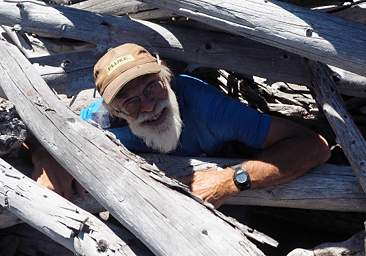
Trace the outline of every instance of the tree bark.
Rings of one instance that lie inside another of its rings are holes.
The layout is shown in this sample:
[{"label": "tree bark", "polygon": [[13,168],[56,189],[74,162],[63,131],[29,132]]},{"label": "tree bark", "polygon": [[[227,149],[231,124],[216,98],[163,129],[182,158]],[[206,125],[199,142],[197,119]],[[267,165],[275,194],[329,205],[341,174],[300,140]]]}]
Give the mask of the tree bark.
[{"label": "tree bark", "polygon": [[[308,84],[310,80],[308,74],[304,68],[302,58],[297,55],[243,38],[222,33],[204,31],[165,25],[161,26],[147,21],[134,21],[124,17],[101,16],[90,12],[64,7],[56,7],[42,6],[30,3],[22,3],[22,12],[20,13],[15,3],[0,2],[0,23],[12,26],[16,24],[21,24],[22,30],[55,38],[63,37],[97,44],[97,48],[93,50],[88,50],[41,57],[31,59],[37,69],[49,85],[57,89],[61,89],[69,95],[73,95],[77,90],[94,87],[92,72],[93,66],[104,50],[125,42],[133,42],[141,44],[151,51],[159,53],[162,57],[174,59],[207,67],[222,68],[235,72],[267,78],[272,81],[281,81],[293,83]],[[350,91],[355,96],[365,96],[366,78],[345,71],[338,75],[339,71],[334,76],[344,92]],[[63,24],[65,29],[61,28],[59,24]],[[68,17],[72,17],[71,21]]]},{"label": "tree bark", "polygon": [[[358,183],[358,179],[352,173],[351,167],[347,166],[340,166],[325,164],[313,169],[303,176],[286,184],[260,189],[244,191],[238,195],[225,200],[224,204],[241,205],[248,205],[299,208],[318,210],[323,210],[351,212],[366,212],[366,196],[361,187]],[[183,176],[188,175],[195,171],[203,170],[211,167],[218,166],[223,168],[241,163],[244,159],[210,158],[205,158],[199,157],[195,158],[149,154],[143,154],[143,157],[148,161],[155,164],[169,176]]]},{"label": "tree bark", "polygon": [[85,211],[48,189],[39,185],[32,180],[21,173],[3,160],[0,158],[0,205],[4,207],[21,219],[48,236],[55,241],[61,244],[78,255],[124,255],[137,255],[127,246],[128,245],[112,232],[106,225],[91,214]]},{"label": "tree bark", "polygon": [[251,235],[250,229],[243,225],[222,216],[218,217],[220,213],[202,205],[168,186],[188,193],[188,189],[174,181],[162,175],[157,168],[148,164],[142,159],[131,153],[122,145],[110,139],[114,137],[107,132],[108,138],[103,131],[82,121],[61,103],[35,71],[30,63],[20,53],[15,47],[5,42],[0,42],[0,67],[1,85],[8,98],[15,103],[19,114],[32,132],[57,161],[86,189],[122,224],[135,235],[156,255],[222,255],[229,252],[233,255],[264,255],[261,251],[244,236],[242,232]]},{"label": "tree bark", "polygon": [[[86,195],[86,196],[82,198],[80,197],[76,197],[71,199],[71,203],[75,204],[78,207],[86,211],[94,214],[97,213],[101,212],[104,208],[89,194]],[[1,208],[0,211],[0,229],[8,228],[17,224],[22,223],[22,220],[20,219],[15,215],[10,212],[5,208]]]},{"label": "tree bark", "polygon": [[364,247],[365,232],[363,231],[356,234],[347,240],[342,242],[324,243],[317,246],[313,250],[302,249],[298,248],[290,252],[287,256],[365,256]]},{"label": "tree bark", "polygon": [[117,15],[124,15],[126,14],[130,16],[128,17],[147,20],[152,19],[165,19],[169,18],[174,15],[172,12],[155,8],[155,7],[135,0],[121,1],[109,0],[105,1],[95,0],[88,0],[70,6],[82,10],[86,10],[102,14]]},{"label": "tree bark", "polygon": [[244,2],[239,0],[227,0],[223,1],[207,0],[177,0],[173,1],[146,0],[142,1],[164,9],[168,9],[177,13],[241,36],[297,54],[313,60],[319,61],[362,75],[366,76],[366,27],[357,23],[353,23],[328,14],[313,11],[282,2],[276,1],[249,0]]},{"label": "tree bark", "polygon": [[352,116],[348,113],[343,104],[342,98],[338,95],[334,81],[331,78],[331,72],[328,67],[323,64],[311,61],[309,61],[309,65],[312,76],[312,81],[311,88],[314,90],[317,102],[328,120],[336,136],[336,140],[341,146],[349,162],[363,189],[366,193],[366,143],[362,135],[352,119]]}]

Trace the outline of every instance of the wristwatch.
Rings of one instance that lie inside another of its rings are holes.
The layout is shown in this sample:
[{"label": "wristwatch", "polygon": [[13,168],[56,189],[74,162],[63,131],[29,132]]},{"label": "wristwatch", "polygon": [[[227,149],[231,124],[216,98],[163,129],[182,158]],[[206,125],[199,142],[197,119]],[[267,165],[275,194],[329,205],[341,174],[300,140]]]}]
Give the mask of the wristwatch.
[{"label": "wristwatch", "polygon": [[237,166],[239,167],[234,167],[235,172],[234,172],[233,176],[233,180],[235,184],[240,191],[242,191],[247,190],[251,188],[251,182],[250,177],[248,173],[242,166]]}]

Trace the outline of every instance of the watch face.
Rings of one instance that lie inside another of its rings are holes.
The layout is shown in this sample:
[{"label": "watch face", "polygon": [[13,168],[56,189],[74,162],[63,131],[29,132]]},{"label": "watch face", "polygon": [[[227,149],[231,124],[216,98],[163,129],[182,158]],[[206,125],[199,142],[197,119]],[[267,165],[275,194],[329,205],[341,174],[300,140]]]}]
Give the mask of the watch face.
[{"label": "watch face", "polygon": [[236,186],[240,189],[240,191],[246,190],[251,188],[251,182],[250,177],[247,171],[241,168],[240,168],[236,170],[234,174],[234,182]]},{"label": "watch face", "polygon": [[248,179],[247,175],[244,171],[240,170],[242,171],[238,171],[236,177],[236,181],[241,184],[242,184],[246,183]]}]

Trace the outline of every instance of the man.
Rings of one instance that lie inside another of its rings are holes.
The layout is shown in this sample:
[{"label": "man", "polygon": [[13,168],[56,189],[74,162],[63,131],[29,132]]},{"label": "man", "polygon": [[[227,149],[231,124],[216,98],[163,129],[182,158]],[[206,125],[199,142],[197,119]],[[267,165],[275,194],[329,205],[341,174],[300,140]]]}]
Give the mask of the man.
[{"label": "man", "polygon": [[[94,68],[96,87],[102,98],[81,111],[81,118],[85,120],[94,120],[115,134],[128,149],[136,153],[155,152],[188,156],[211,155],[216,154],[227,142],[236,141],[262,151],[253,159],[248,160],[237,166],[229,167],[217,172],[216,168],[194,173],[191,177],[182,177],[182,181],[189,185],[193,193],[218,207],[226,197],[237,194],[242,190],[258,188],[287,182],[303,174],[309,169],[326,161],[330,155],[327,143],[321,136],[303,127],[289,121],[260,113],[233,99],[226,96],[213,87],[198,79],[185,75],[173,77],[169,69],[142,47],[135,44],[124,44],[109,51],[97,62]],[[50,168],[40,176],[55,177],[46,179],[45,185],[58,181],[56,173]],[[70,191],[68,183],[63,190]],[[129,125],[122,125],[124,120]],[[61,191],[64,195],[70,192]]]}]

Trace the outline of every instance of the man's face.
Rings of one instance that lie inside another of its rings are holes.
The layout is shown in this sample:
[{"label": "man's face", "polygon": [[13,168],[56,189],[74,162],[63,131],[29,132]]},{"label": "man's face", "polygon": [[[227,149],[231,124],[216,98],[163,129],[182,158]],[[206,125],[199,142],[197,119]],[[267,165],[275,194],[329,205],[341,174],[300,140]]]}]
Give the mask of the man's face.
[{"label": "man's face", "polygon": [[162,81],[158,74],[152,74],[139,77],[129,82],[122,91],[118,93],[111,103],[106,106],[113,115],[126,120],[130,127],[132,132],[137,136],[143,139],[146,144],[154,149],[164,153],[174,150],[177,145],[181,131],[182,123],[180,117],[178,104],[174,93],[167,82]]},{"label": "man's face", "polygon": [[128,121],[128,122],[136,120],[141,114],[154,112],[156,105],[161,101],[165,100],[168,96],[166,85],[164,85],[160,78],[157,74],[152,74],[150,75],[145,75],[137,78],[131,81],[126,85],[124,89],[120,91],[109,105],[114,115],[115,115]]}]

